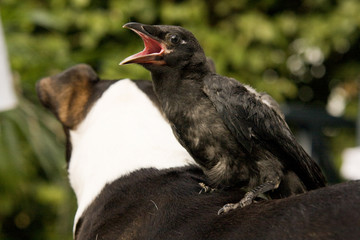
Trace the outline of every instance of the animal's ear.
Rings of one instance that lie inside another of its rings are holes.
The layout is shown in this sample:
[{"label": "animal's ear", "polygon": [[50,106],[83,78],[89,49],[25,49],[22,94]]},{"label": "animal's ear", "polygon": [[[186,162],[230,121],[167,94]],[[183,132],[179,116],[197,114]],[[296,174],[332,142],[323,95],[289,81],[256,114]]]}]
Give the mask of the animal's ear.
[{"label": "animal's ear", "polygon": [[86,115],[88,107],[88,102],[94,88],[94,86],[99,80],[98,76],[91,67],[85,64],[80,64],[65,70],[65,71],[53,76],[44,78],[38,81],[36,85],[37,93],[41,103],[47,108],[52,111],[61,123],[66,127],[70,129],[75,127],[83,120]]}]

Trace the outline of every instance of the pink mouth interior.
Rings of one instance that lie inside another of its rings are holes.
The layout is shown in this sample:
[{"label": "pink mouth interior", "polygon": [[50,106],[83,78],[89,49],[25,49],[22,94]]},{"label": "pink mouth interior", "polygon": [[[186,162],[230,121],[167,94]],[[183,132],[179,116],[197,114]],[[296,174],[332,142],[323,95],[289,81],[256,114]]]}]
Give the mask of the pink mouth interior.
[{"label": "pink mouth interior", "polygon": [[164,50],[161,44],[155,40],[148,36],[138,31],[134,30],[142,39],[144,43],[144,50],[136,54],[131,56],[131,58],[135,58],[139,57],[153,54],[160,55]]}]

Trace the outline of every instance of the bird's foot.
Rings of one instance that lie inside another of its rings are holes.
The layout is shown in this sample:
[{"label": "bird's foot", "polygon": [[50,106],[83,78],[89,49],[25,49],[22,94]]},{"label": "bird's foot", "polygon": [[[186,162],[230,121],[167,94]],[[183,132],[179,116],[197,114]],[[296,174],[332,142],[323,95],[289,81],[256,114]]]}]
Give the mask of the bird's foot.
[{"label": "bird's foot", "polygon": [[254,201],[252,200],[256,197],[255,194],[251,191],[249,192],[247,192],[244,197],[240,200],[239,204],[241,208],[242,208],[249,205]]},{"label": "bird's foot", "polygon": [[236,203],[230,203],[226,204],[219,210],[217,214],[220,215],[226,213],[239,207],[240,206],[240,202]]},{"label": "bird's foot", "polygon": [[277,189],[280,183],[280,179],[274,179],[276,180],[268,181],[258,186],[247,192],[244,196],[238,203],[234,203],[226,204],[218,211],[218,215],[225,213],[226,213],[239,207],[242,208],[249,205],[253,202],[255,198],[270,190]]},{"label": "bird's foot", "polygon": [[199,194],[206,193],[211,193],[217,190],[214,188],[212,188],[206,185],[205,183],[201,182],[199,184],[201,187],[201,191],[200,189]]},{"label": "bird's foot", "polygon": [[234,210],[238,208],[238,207],[242,208],[249,205],[253,202],[253,200],[255,197],[254,193],[250,191],[251,192],[247,192],[243,198],[237,203],[230,203],[226,204],[218,211],[218,215],[226,213],[232,210]]}]

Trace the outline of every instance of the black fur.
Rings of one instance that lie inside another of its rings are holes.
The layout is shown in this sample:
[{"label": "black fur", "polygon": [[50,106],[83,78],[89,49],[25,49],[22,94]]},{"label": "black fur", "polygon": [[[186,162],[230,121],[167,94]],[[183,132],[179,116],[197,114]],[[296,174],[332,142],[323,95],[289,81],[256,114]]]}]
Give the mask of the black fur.
[{"label": "black fur", "polygon": [[76,228],[76,239],[80,240],[85,239],[181,239],[240,239],[275,239],[314,239],[318,240],[343,239],[358,239],[360,235],[360,181],[344,183],[284,199],[263,201],[224,215],[217,215],[218,206],[230,201],[234,201],[245,192],[240,189],[234,188],[209,194],[197,194],[200,190],[199,182],[205,182],[205,177],[197,167],[186,167],[167,170],[143,169],[121,178],[108,185],[82,216]]}]

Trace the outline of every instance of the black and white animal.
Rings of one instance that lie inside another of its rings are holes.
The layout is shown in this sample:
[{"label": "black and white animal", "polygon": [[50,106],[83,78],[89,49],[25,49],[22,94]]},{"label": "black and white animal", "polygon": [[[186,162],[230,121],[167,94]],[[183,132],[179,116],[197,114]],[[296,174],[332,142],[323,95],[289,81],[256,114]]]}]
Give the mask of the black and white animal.
[{"label": "black and white animal", "polygon": [[278,189],[271,195],[278,198],[289,196],[325,186],[325,179],[319,167],[297,142],[291,132],[278,108],[273,105],[274,100],[268,95],[260,94],[249,86],[241,84],[237,80],[219,75],[209,69],[204,52],[199,43],[192,33],[181,27],[164,25],[146,25],[138,23],[129,23],[123,26],[132,30],[143,39],[145,46],[144,50],[125,59],[119,64],[139,63],[151,72],[154,88],[160,102],[162,109],[170,123],[176,137],[198,163],[215,186],[224,186],[246,185],[250,189],[242,200],[235,204],[228,204],[218,212],[226,212],[239,206],[243,207],[250,204],[257,195],[268,191]]},{"label": "black and white animal", "polygon": [[80,64],[52,77],[44,78],[37,83],[37,92],[42,104],[52,111],[63,125],[67,138],[67,156],[69,179],[72,187],[75,191],[78,203],[78,208],[75,218],[76,224],[87,207],[93,202],[105,185],[140,168],[150,168],[163,169],[184,166],[194,162],[191,157],[181,145],[175,139],[169,126],[161,114],[156,105],[157,100],[153,92],[151,82],[147,81],[132,81],[126,78],[120,81],[100,80],[92,68],[84,64]]},{"label": "black and white animal", "polygon": [[74,235],[76,240],[101,239],[105,240],[122,239],[146,240],[153,239],[240,239],[315,239],[319,240],[338,239],[357,239],[360,234],[360,182],[350,182],[329,187],[285,199],[266,201],[220,216],[214,214],[220,204],[236,200],[243,191],[237,187],[211,194],[197,194],[201,189],[198,182],[207,183],[203,172],[197,167],[191,164],[191,158],[175,139],[168,124],[163,118],[157,108],[158,102],[153,92],[151,82],[145,81],[133,81],[126,79],[115,81],[100,80],[91,67],[83,64],[73,67],[57,75],[40,80],[36,87],[41,103],[53,112],[64,127],[67,138],[67,158],[70,183],[74,189],[79,205],[74,224]]}]

